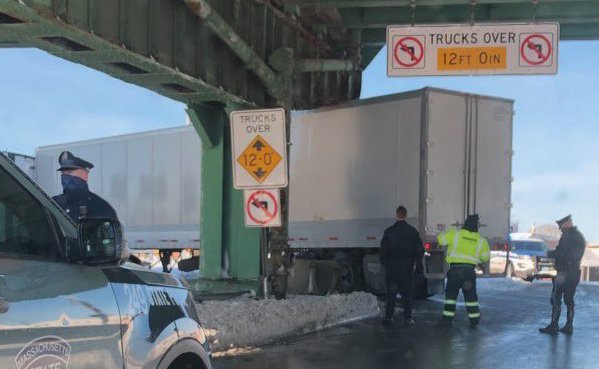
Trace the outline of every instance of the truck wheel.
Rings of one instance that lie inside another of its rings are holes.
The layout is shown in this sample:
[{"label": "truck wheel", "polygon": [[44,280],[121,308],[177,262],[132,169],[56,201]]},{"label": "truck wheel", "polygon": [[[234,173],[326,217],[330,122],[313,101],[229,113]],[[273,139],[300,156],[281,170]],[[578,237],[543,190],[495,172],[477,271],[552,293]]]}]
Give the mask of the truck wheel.
[{"label": "truck wheel", "polygon": [[513,278],[514,276],[514,269],[512,263],[508,264],[506,271],[506,277],[509,278]]}]

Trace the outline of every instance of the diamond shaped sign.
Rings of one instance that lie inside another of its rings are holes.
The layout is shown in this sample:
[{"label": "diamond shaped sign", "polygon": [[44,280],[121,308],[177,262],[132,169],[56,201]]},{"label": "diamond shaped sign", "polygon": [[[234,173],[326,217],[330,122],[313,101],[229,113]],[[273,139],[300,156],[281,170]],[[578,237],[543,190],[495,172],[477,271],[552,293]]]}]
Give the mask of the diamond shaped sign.
[{"label": "diamond shaped sign", "polygon": [[237,159],[237,161],[251,176],[261,183],[265,180],[280,162],[282,158],[268,143],[262,136],[259,135],[254,138]]},{"label": "diamond shaped sign", "polygon": [[242,110],[231,112],[230,116],[231,138],[231,145],[233,164],[233,184],[236,189],[282,188],[287,186],[288,182],[287,169],[287,152],[286,119],[285,110],[279,108],[273,109]]}]

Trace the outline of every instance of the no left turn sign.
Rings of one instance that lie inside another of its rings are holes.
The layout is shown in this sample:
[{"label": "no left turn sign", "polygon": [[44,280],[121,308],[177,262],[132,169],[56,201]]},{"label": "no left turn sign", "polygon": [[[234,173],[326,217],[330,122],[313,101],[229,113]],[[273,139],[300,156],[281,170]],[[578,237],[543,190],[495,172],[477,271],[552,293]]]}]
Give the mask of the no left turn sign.
[{"label": "no left turn sign", "polygon": [[537,34],[520,34],[520,65],[523,66],[537,67],[542,66],[548,66],[552,65],[554,51],[552,46],[553,42],[552,37],[554,36],[549,33],[543,34],[542,32]]},{"label": "no left turn sign", "polygon": [[424,36],[416,35],[412,36],[396,36],[393,40],[393,69],[413,69],[424,68],[425,64],[424,53]]},{"label": "no left turn sign", "polygon": [[254,190],[244,190],[244,203],[245,223],[246,227],[277,227],[281,225],[280,206],[280,193],[278,189],[258,189]]}]

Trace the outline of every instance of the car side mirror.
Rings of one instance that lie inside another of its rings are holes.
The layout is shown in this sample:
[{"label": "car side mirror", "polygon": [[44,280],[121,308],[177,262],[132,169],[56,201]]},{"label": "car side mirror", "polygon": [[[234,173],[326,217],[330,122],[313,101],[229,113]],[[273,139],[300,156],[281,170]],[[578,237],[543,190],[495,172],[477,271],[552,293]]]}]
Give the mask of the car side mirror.
[{"label": "car side mirror", "polygon": [[124,249],[122,235],[122,228],[119,222],[112,219],[104,218],[84,218],[79,220],[78,229],[78,238],[80,254],[80,260],[85,264],[91,265],[104,264],[116,264],[122,261]]}]

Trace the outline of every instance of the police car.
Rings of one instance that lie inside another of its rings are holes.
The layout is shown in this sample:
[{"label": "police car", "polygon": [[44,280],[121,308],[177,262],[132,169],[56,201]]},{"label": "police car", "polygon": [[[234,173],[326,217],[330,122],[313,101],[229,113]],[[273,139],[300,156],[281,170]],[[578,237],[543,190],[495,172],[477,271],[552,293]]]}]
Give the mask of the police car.
[{"label": "police car", "polygon": [[127,262],[126,249],[123,245],[120,225],[107,219],[83,219],[77,225],[39,188],[4,155],[0,153],[0,369],[94,369],[164,369],[211,368],[209,347],[189,290],[178,278],[165,274],[152,272]]},{"label": "police car", "polygon": [[547,256],[548,248],[542,239],[535,238],[529,233],[511,233],[509,243],[509,256],[508,264],[506,268],[506,277],[517,277],[529,281],[540,278],[550,278],[555,277],[557,273],[554,266],[554,260]]}]

